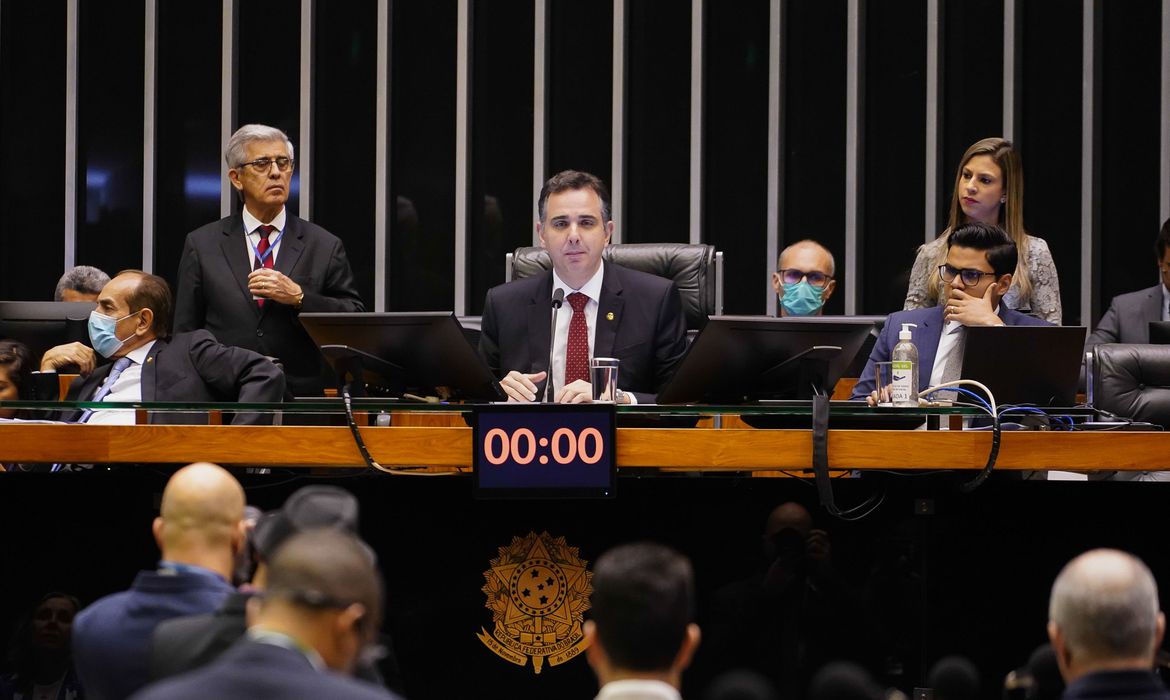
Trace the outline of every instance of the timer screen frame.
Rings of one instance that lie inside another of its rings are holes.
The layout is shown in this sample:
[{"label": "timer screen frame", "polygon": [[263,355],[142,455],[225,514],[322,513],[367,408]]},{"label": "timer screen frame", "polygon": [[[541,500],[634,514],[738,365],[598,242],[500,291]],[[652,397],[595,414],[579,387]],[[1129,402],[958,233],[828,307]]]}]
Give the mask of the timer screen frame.
[{"label": "timer screen frame", "polygon": [[473,442],[473,467],[476,498],[530,499],[535,498],[611,498],[615,496],[616,474],[616,413],[613,404],[495,404],[476,407],[474,414]]}]

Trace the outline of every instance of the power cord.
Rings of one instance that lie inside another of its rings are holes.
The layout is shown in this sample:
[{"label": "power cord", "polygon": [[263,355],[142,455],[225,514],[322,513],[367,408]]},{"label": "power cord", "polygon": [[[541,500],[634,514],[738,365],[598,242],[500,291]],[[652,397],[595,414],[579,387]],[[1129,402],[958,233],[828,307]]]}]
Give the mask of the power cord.
[{"label": "power cord", "polygon": [[356,422],[353,412],[351,394],[347,383],[342,383],[341,392],[348,425],[353,436],[356,445],[367,467],[371,469],[394,475],[425,476],[449,476],[459,474],[458,470],[446,472],[424,472],[408,469],[387,467],[382,465],[372,458],[366,446]]},{"label": "power cord", "polygon": [[927,395],[942,389],[967,385],[976,386],[986,394],[990,405],[985,407],[992,419],[992,444],[985,467],[972,480],[961,485],[959,490],[964,493],[970,493],[980,486],[988,477],[994,467],[1000,447],[1001,439],[1001,431],[1000,418],[997,406],[993,393],[983,384],[974,380],[959,379],[954,381],[944,383],[931,387],[920,393],[920,397]]}]

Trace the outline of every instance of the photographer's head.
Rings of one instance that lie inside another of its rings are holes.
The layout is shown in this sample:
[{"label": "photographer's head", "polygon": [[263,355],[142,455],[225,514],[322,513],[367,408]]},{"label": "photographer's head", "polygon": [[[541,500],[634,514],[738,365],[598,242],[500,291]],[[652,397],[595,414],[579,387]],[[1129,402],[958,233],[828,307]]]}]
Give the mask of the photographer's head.
[{"label": "photographer's head", "polygon": [[589,642],[587,658],[602,685],[616,680],[631,679],[658,680],[679,687],[682,671],[688,666],[699,641],[699,628],[694,622],[694,584],[692,568],[687,558],[666,547],[650,543],[634,543],[613,548],[598,559],[593,573],[592,619],[585,622],[585,635]]}]

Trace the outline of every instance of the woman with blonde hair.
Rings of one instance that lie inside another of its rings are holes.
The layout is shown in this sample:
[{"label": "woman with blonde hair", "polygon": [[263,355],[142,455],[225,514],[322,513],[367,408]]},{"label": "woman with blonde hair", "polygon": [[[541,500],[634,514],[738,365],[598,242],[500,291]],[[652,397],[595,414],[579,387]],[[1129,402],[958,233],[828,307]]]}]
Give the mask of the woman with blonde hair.
[{"label": "woman with blonde hair", "polygon": [[947,295],[940,293],[944,285],[939,275],[939,266],[945,263],[949,233],[965,222],[976,221],[998,225],[1006,231],[1017,245],[1019,259],[1011,287],[1002,300],[1009,308],[1026,312],[1059,326],[1062,316],[1058,275],[1048,246],[1044,240],[1027,234],[1023,222],[1023,181],[1021,160],[1011,142],[1001,138],[987,138],[974,143],[964,154],[956,175],[947,228],[935,240],[920,247],[911,274],[904,310],[923,308],[943,303]]}]

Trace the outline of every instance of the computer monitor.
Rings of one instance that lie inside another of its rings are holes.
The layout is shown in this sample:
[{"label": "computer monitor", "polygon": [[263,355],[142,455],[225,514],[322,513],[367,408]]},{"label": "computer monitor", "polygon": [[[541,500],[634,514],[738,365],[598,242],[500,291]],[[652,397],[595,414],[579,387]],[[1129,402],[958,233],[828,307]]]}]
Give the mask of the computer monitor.
[{"label": "computer monitor", "polygon": [[0,338],[20,341],[29,347],[36,362],[46,350],[55,346],[76,341],[89,346],[88,317],[97,305],[93,302],[11,301],[0,301]]},{"label": "computer monitor", "polygon": [[1149,334],[1149,342],[1152,344],[1170,344],[1170,321],[1151,321],[1148,326]]},{"label": "computer monitor", "polygon": [[[1018,404],[1033,404],[1051,406],[1072,406],[1075,402],[1086,331],[1084,326],[1026,326],[976,327],[967,327],[961,377],[981,382],[990,389],[999,405]],[[978,391],[975,387],[968,386],[964,388]]]},{"label": "computer monitor", "polygon": [[352,377],[392,395],[408,393],[474,400],[501,400],[505,398],[495,377],[468,341],[454,315],[449,312],[402,312],[398,313],[303,313],[299,315],[301,323],[340,377]]},{"label": "computer monitor", "polygon": [[711,318],[695,340],[670,382],[658,394],[658,403],[692,403],[735,404],[756,400],[810,398],[815,391],[829,392],[852,362],[871,333],[874,321],[866,319],[854,320],[831,317],[776,318],[753,316],[716,316]]}]

